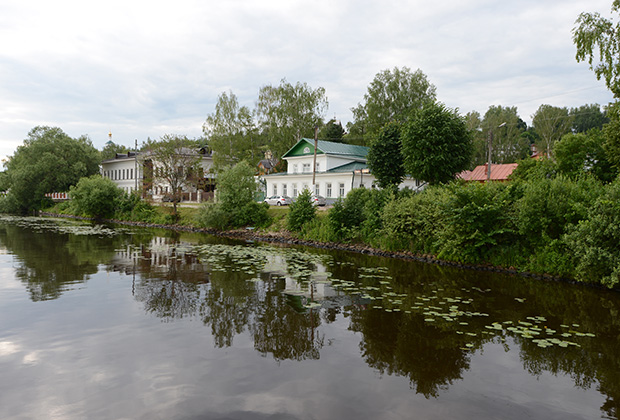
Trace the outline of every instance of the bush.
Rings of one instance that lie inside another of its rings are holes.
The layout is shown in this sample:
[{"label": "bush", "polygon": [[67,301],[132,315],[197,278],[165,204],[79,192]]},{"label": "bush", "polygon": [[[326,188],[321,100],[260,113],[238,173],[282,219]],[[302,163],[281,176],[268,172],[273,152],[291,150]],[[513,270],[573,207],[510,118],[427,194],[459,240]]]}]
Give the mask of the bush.
[{"label": "bush", "polygon": [[114,214],[119,199],[124,193],[117,187],[114,182],[107,178],[104,178],[99,175],[94,175],[87,178],[81,178],[75,187],[71,187],[70,192],[72,200],[72,204],[76,211],[87,216],[98,218],[109,217]]},{"label": "bush", "polygon": [[312,193],[308,189],[304,189],[299,195],[294,203],[291,204],[287,218],[287,226],[290,231],[300,231],[304,224],[313,220],[316,216],[316,210],[311,200]]},{"label": "bush", "polygon": [[257,190],[257,186],[252,168],[244,161],[218,174],[218,188],[217,192],[218,202],[214,204],[208,203],[200,207],[196,218],[198,224],[209,228],[224,229],[245,226],[265,226],[269,224],[270,218],[267,212],[269,207],[267,204],[254,202],[254,196]]},{"label": "bush", "polygon": [[564,239],[569,249],[574,255],[576,279],[584,282],[599,283],[611,288],[617,286],[620,282],[620,177],[615,182],[606,187],[605,191],[596,201],[590,210],[590,217],[578,223]]}]

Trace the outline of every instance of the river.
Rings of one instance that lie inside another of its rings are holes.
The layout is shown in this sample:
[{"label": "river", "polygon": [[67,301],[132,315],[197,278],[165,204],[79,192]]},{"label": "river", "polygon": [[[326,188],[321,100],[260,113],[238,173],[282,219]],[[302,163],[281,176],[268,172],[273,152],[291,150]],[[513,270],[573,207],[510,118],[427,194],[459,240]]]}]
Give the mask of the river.
[{"label": "river", "polygon": [[4,419],[339,419],[573,419],[618,418],[620,391],[620,294],[612,291],[346,252],[246,242],[172,231],[99,225],[61,219],[0,216],[0,417]]}]

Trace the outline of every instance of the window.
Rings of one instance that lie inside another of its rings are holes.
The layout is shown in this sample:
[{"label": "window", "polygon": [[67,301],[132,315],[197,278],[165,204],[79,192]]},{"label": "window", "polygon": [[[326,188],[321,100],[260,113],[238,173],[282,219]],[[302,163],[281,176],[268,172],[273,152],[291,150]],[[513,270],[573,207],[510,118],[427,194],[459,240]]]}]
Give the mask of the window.
[{"label": "window", "polygon": [[133,168],[131,169],[130,170],[130,174],[129,178],[132,179],[134,179],[133,170],[134,172]]},{"label": "window", "polygon": [[326,197],[332,197],[332,184],[330,183],[326,183]]},{"label": "window", "polygon": [[318,162],[317,161],[316,166],[315,168],[316,172],[320,172],[320,163]]},{"label": "window", "polygon": [[310,171],[310,164],[308,163],[304,163],[303,166],[303,173],[309,173]]},{"label": "window", "polygon": [[287,196],[287,184],[283,184],[282,187],[282,194],[283,196]]},{"label": "window", "polygon": [[298,166],[297,164],[293,164],[293,173],[297,173],[298,171]]},{"label": "window", "polygon": [[292,190],[293,198],[296,198],[297,196],[297,185],[298,184],[294,183],[292,185]]},{"label": "window", "polygon": [[277,196],[277,184],[273,184],[272,194],[273,196]]},{"label": "window", "polygon": [[320,186],[317,182],[317,184],[315,184],[315,189],[314,193],[316,196],[320,195]]},{"label": "window", "polygon": [[345,193],[345,185],[344,183],[340,183],[339,186],[339,197],[344,197]]},{"label": "window", "polygon": [[302,191],[307,190],[309,190],[308,185],[309,184],[305,183],[304,182]]}]

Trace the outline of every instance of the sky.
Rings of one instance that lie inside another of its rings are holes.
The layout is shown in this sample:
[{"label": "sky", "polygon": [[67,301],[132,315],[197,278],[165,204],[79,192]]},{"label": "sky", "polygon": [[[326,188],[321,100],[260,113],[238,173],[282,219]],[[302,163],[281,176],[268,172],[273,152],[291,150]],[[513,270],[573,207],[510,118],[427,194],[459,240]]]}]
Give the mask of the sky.
[{"label": "sky", "polygon": [[602,81],[598,81],[586,62],[577,63],[571,33],[580,12],[596,12],[611,19],[611,0],[523,0],[506,2],[495,0],[445,0],[432,2],[420,0],[253,0],[148,0],[73,1],[69,0],[2,0],[0,8],[0,160],[12,155],[36,125],[59,127],[72,137],[87,135],[98,149],[103,148],[110,132],[115,143],[128,146],[171,133],[200,138],[205,117],[213,112],[220,93],[234,92],[240,104],[253,109],[261,86],[303,82],[314,88],[325,87],[329,105],[324,119],[337,118],[343,125],[352,120],[351,108],[362,102],[368,86],[378,72],[397,67],[421,70],[436,87],[438,100],[464,114],[474,110],[483,115],[491,105],[516,106],[520,117],[529,124],[540,104],[571,107],[594,103],[605,105],[614,99]]}]

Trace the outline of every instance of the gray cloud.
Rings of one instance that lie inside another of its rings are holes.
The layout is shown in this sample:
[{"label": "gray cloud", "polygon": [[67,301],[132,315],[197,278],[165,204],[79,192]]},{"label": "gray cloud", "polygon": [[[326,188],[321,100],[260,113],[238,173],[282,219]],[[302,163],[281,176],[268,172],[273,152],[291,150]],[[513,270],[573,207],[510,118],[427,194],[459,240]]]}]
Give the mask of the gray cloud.
[{"label": "gray cloud", "polygon": [[348,122],[351,118],[350,108],[360,102],[373,76],[382,69],[405,66],[423,71],[436,86],[439,100],[465,113],[474,109],[484,114],[490,105],[516,106],[526,122],[542,103],[573,107],[588,103],[606,104],[613,98],[584,63],[577,63],[570,32],[580,11],[597,11],[609,16],[611,1],[596,0],[590,2],[549,0],[500,3],[491,0],[429,2],[417,1],[257,1],[237,0],[226,2],[179,0],[173,3],[112,1],[93,4],[67,0],[56,2],[16,2],[0,5],[0,35],[4,41],[0,47],[0,156],[11,155],[34,125],[59,126],[71,136],[88,134],[98,148],[102,147],[110,130],[115,142],[127,145],[171,132],[199,137],[205,116],[213,111],[219,93],[232,89],[243,105],[254,106],[260,86],[279,83],[280,79],[325,87],[330,104],[327,114]]}]

